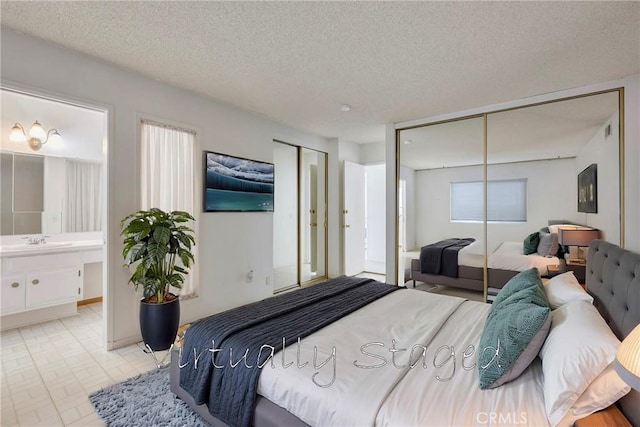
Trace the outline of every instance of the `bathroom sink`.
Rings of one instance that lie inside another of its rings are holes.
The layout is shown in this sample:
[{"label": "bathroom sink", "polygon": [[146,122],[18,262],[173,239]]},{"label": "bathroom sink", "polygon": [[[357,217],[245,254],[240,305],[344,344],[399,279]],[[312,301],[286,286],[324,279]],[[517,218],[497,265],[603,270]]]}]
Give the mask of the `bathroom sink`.
[{"label": "bathroom sink", "polygon": [[26,251],[43,250],[71,246],[73,242],[48,242],[35,245],[25,244],[10,245],[6,245],[0,246],[0,252]]}]

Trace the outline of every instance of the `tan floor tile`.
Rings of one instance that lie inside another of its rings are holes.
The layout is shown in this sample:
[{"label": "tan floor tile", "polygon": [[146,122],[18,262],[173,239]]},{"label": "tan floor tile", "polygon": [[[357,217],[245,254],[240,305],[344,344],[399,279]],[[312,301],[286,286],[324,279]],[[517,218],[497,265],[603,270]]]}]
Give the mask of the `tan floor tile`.
[{"label": "tan floor tile", "polygon": [[10,408],[5,408],[3,407],[1,412],[0,415],[0,425],[5,426],[14,426],[18,425],[18,419],[16,414],[12,407]]},{"label": "tan floor tile", "polygon": [[69,426],[78,427],[102,427],[105,425],[101,418],[95,413],[89,415],[78,420],[73,423],[69,424]]},{"label": "tan floor tile", "polygon": [[155,368],[152,356],[144,353],[142,347],[136,344],[111,352],[104,351],[103,344],[102,303],[80,307],[78,315],[67,318],[7,331],[0,333],[1,351],[0,358],[1,364],[2,426],[34,426],[41,425],[104,426],[103,422],[96,413],[88,398],[91,393]]}]

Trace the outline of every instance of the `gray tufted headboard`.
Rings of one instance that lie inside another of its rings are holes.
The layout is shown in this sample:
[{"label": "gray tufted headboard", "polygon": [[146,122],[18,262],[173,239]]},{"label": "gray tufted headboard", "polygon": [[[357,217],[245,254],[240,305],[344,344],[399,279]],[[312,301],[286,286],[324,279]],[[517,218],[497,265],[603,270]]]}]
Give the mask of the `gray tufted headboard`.
[{"label": "gray tufted headboard", "polygon": [[[586,270],[586,284],[587,290],[594,298],[594,303],[615,334],[622,340],[634,327],[640,323],[640,255],[623,249],[610,243],[600,240],[593,240],[589,246]],[[633,390],[619,402],[621,408],[623,412],[633,425],[640,426],[640,392]]]}]

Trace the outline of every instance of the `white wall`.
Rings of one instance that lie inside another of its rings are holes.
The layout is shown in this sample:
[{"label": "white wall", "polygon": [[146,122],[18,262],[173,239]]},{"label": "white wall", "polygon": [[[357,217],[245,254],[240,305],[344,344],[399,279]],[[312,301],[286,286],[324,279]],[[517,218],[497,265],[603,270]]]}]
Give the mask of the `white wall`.
[{"label": "white wall", "polygon": [[365,270],[369,272],[383,274],[385,270],[385,210],[385,164],[365,166],[366,215],[366,235],[367,243],[365,261]]},{"label": "white wall", "polygon": [[[181,90],[81,54],[2,28],[1,37],[1,66],[2,84],[15,88],[29,89],[52,96],[105,108],[109,111],[108,168],[108,228],[105,232],[108,245],[107,266],[107,310],[109,317],[106,335],[109,347],[117,347],[134,342],[140,338],[138,324],[138,302],[132,287],[127,285],[128,273],[122,268],[119,223],[122,218],[139,208],[138,180],[139,172],[137,122],[141,114],[184,124],[197,131],[198,150],[211,150],[263,161],[271,161],[273,152],[272,140],[277,139],[329,153],[330,171],[335,177],[329,176],[330,189],[337,188],[337,150],[324,138],[292,128],[187,91]],[[202,213],[200,206],[195,214],[199,229],[198,241],[199,253],[198,271],[201,283],[198,298],[184,301],[181,322],[189,322],[209,314],[271,296],[273,287],[265,285],[266,278],[272,276],[273,252],[273,215],[269,213]],[[330,218],[330,254],[337,244],[337,190],[330,190],[329,198]],[[194,175],[198,184],[196,191],[201,189],[202,164],[197,164]],[[254,283],[246,283],[245,278],[249,268],[254,270]],[[337,268],[330,263],[328,272],[333,275]],[[46,67],[33,65],[33,57]]]},{"label": "white wall", "polygon": [[368,144],[361,144],[359,147],[359,156],[361,164],[368,164],[385,162],[386,156],[384,143],[370,143]]},{"label": "white wall", "polygon": [[[616,112],[594,135],[576,157],[574,179],[574,183],[578,174],[591,164],[597,164],[597,181],[598,213],[580,213],[576,211],[574,215],[575,222],[591,226],[601,230],[601,238],[616,244],[620,244],[619,199],[619,129],[618,122],[620,113]],[[609,137],[605,138],[603,129],[610,123],[612,132]]]}]

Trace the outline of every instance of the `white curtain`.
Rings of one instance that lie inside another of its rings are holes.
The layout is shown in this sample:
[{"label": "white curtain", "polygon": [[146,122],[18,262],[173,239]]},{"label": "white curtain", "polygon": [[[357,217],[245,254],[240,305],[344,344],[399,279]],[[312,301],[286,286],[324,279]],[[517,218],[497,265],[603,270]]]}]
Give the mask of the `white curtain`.
[{"label": "white curtain", "polygon": [[63,225],[65,232],[90,232],[102,230],[103,196],[103,183],[102,164],[87,161],[66,159],[66,196],[67,204],[65,208],[66,219]]},{"label": "white curtain", "polygon": [[[188,212],[195,216],[195,190],[194,181],[195,177],[194,164],[195,136],[193,132],[159,124],[142,121],[141,126],[141,206],[145,210],[155,207],[168,212],[176,210]],[[192,265],[180,292],[180,296],[195,296],[197,292],[196,285],[198,281],[196,276],[199,269]],[[193,249],[194,257],[197,262],[197,245]],[[196,231],[196,224],[192,223],[188,225]]]}]

